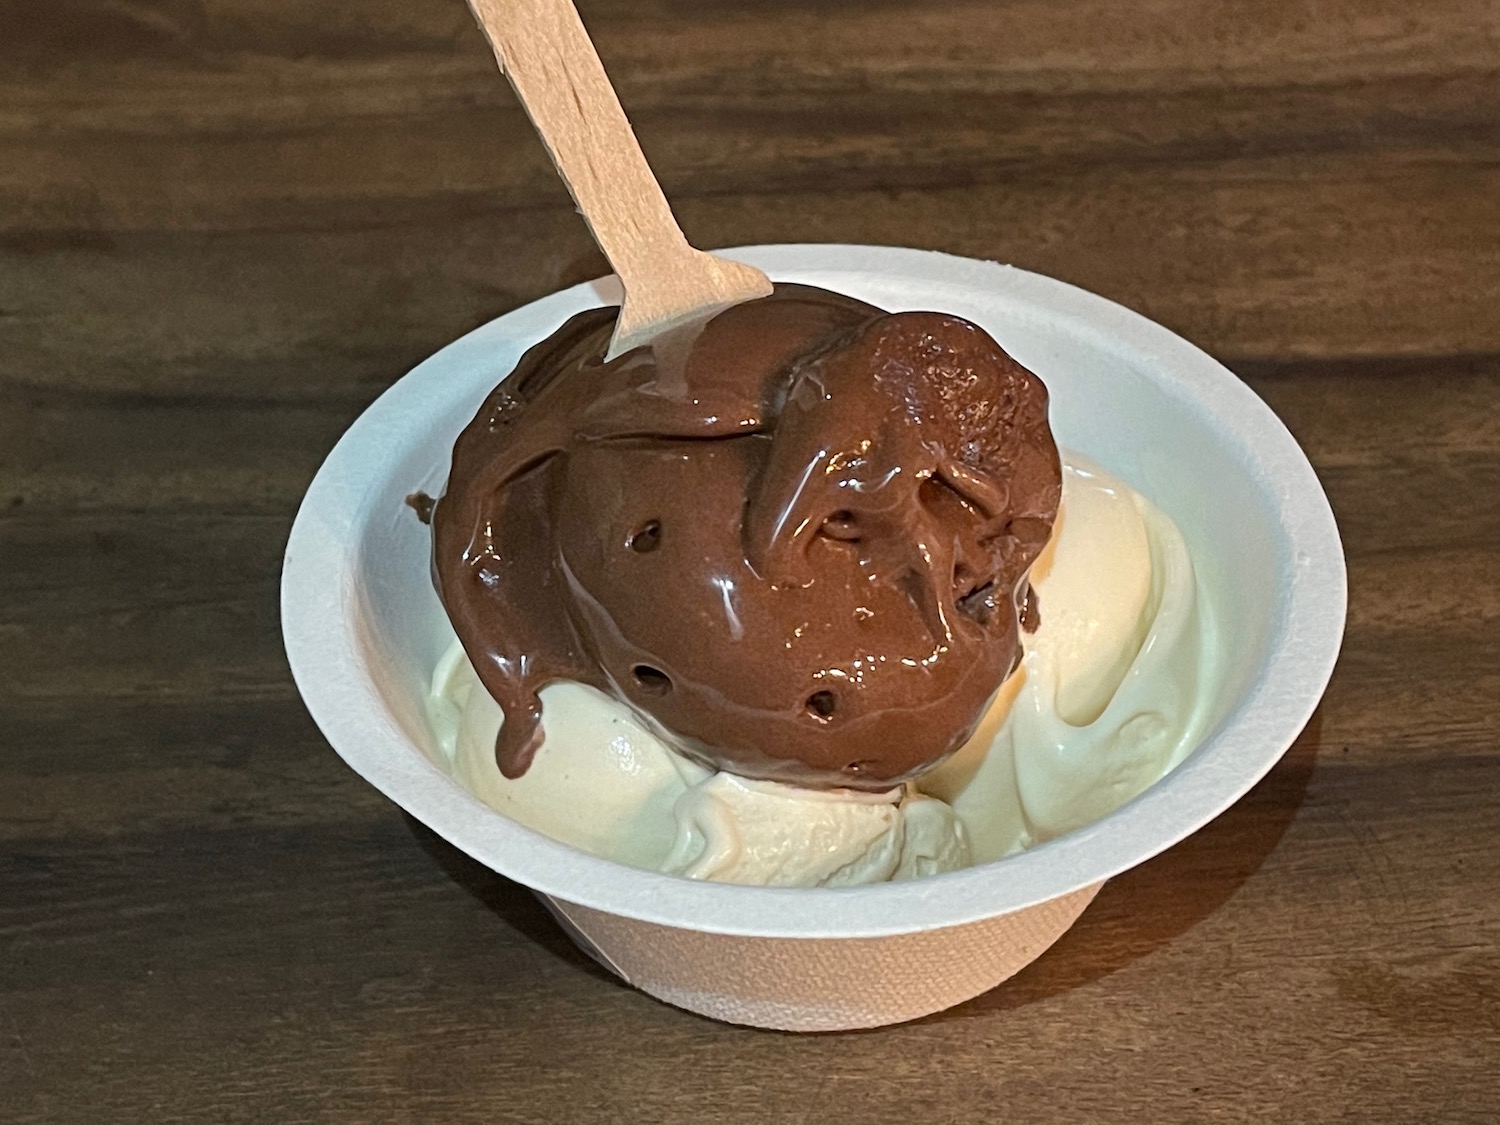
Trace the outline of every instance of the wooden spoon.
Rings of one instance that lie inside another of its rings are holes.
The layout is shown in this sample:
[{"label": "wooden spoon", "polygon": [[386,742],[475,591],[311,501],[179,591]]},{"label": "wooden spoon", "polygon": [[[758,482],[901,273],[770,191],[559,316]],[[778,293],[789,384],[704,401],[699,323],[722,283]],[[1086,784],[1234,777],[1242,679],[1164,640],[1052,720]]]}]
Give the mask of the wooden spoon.
[{"label": "wooden spoon", "polygon": [[695,249],[687,243],[650,168],[571,0],[467,0],[470,7],[597,242],[622,282],[624,298],[607,357],[611,359],[667,330],[719,308],[772,293],[771,282],[761,270]]}]

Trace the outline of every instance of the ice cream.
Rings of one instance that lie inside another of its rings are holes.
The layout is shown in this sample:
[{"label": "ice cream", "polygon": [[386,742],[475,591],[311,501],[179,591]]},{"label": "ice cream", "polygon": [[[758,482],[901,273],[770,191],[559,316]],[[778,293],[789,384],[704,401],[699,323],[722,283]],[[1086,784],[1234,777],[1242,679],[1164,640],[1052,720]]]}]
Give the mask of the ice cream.
[{"label": "ice cream", "polygon": [[500,773],[493,750],[504,717],[455,639],[435,672],[428,708],[444,767],[482,800],[514,820],[590,852],[633,866],[725,882],[782,886],[849,885],[925,875],[966,866],[971,860],[966,834],[949,807],[904,785],[877,794],[849,789],[815,790],[711,771],[674,752],[617,699],[586,685],[559,682],[541,690],[548,740],[528,770],[513,780]]},{"label": "ice cream", "polygon": [[996,859],[1093,822],[1137,795],[1182,761],[1201,739],[1209,717],[1209,696],[1199,688],[1209,675],[1211,620],[1198,591],[1192,562],[1180,533],[1170,519],[1139,493],[1081,457],[1070,456],[1064,474],[1063,499],[1053,539],[1030,572],[1044,611],[1037,633],[1026,637],[1023,664],[998,693],[985,723],[965,747],[920,780],[923,791],[949,803],[967,830],[975,863]]},{"label": "ice cream", "polygon": [[1173,524],[1128,486],[1077,458],[1064,470],[1047,426],[1045,388],[973,324],[936,313],[891,314],[820,290],[791,286],[605,365],[611,310],[580,314],[527,354],[456,442],[448,490],[432,511],[435,577],[458,638],[435,672],[429,709],[445,764],[492,807],[555,838],[629,865],[733,883],[836,886],[919,877],[1002,856],[1094,819],[1144,789],[1190,749],[1202,723],[1195,691],[1203,645],[1191,563]]},{"label": "ice cream", "polygon": [[806,286],[778,286],[772,297],[740,304],[611,362],[602,362],[615,312],[607,308],[579,314],[526,354],[456,441],[447,491],[432,511],[435,574],[445,607],[481,681],[506,714],[496,751],[503,775],[524,776],[545,739],[540,690],[556,682],[586,683],[615,696],[674,750],[705,767],[805,787],[886,791],[934,766],[966,741],[1019,656],[1018,617],[1027,615],[1025,573],[1049,538],[1060,490],[1060,462],[1047,423],[1045,388],[976,325],[941,313],[887,313],[861,302]]},{"label": "ice cream", "polygon": [[501,775],[492,752],[503,717],[455,639],[434,675],[429,710],[445,767],[489,805],[520,822],[580,848],[630,865],[720,881],[777,885],[835,885],[933,874],[1003,857],[1090,822],[1144,790],[1182,759],[1200,739],[1208,714],[1198,683],[1205,673],[1207,621],[1186,547],[1172,522],[1130,487],[1080,457],[1068,456],[1055,535],[1030,572],[1043,613],[1036,633],[1023,635],[1022,663],[996,694],[974,735],[954,756],[918,780],[883,794],[810,790],[717,774],[673,752],[619,701],[587,685],[558,683],[542,691],[549,740],[529,771],[514,780]]}]

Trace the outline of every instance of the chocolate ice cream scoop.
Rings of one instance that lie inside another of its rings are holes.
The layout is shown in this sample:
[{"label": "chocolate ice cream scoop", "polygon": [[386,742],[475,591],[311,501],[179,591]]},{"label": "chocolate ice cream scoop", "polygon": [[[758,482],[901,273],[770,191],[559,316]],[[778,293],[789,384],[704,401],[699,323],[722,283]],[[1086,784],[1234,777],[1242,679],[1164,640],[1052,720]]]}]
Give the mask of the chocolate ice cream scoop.
[{"label": "chocolate ice cream scoop", "polygon": [[890,314],[852,299],[804,286],[778,285],[772,296],[733,307],[604,364],[615,310],[583,312],[526,354],[458,438],[447,490],[432,512],[435,580],[455,628],[483,683],[506,713],[496,754],[504,775],[520,776],[542,744],[540,687],[563,678],[592,684],[626,701],[683,754],[744,776],[817,787],[887,788],[934,766],[966,740],[1019,655],[1018,617],[1028,611],[1026,572],[1050,536],[1060,494],[1062,468],[1047,422],[1046,388],[977,326],[953,316],[927,312]]}]

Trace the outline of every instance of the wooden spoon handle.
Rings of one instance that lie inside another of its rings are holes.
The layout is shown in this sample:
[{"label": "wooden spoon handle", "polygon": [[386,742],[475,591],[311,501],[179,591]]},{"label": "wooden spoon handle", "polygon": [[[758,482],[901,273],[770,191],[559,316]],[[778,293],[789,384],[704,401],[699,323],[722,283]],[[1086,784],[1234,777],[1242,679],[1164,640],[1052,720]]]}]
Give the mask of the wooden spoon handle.
[{"label": "wooden spoon handle", "polygon": [[771,293],[771,284],[762,271],[696,250],[687,243],[649,166],[571,0],[467,0],[502,67],[537,130],[597,242],[622,282],[625,298],[610,351],[611,357],[646,341],[658,332],[717,308]]}]

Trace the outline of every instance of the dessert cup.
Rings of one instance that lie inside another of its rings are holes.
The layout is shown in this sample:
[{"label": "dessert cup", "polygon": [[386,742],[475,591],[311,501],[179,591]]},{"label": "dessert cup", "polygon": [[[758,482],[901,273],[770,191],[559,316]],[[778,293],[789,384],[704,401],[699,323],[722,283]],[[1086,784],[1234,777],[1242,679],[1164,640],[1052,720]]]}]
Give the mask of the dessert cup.
[{"label": "dessert cup", "polygon": [[550,839],[490,809],[445,774],[423,711],[430,675],[451,634],[430,579],[430,536],[403,501],[414,490],[441,494],[455,437],[524,351],[577,311],[619,300],[613,278],[573,287],[500,317],[441,350],[390,388],[347,430],[310,485],[289,538],[282,581],[282,625],[291,668],[308,708],[335,750],[365,779],[452,845],[538,894],[577,943],[629,983],[669,1003],[727,1021],[804,1032],[869,1027],[917,1018],[983,993],[1026,965],[1062,935],[1107,880],[1185,838],[1232,804],[1275,764],[1311,716],[1331,673],[1342,636],[1346,598],[1344,559],[1332,512],[1308,460],[1280,421],[1237,377],[1190,343],[1119,305],[1053,279],[1011,267],[906,248],[783,244],[724,251],[785,281],[823,286],[892,310],[934,309],[972,319],[1047,383],[1057,444],[1099,463],[1149,497],[1178,524],[1193,557],[1213,655],[1204,684],[1213,714],[1201,745],[1165,778],[1103,819],[1016,856],[912,882],[839,889],[761,888],[705,883],[619,865]]}]

